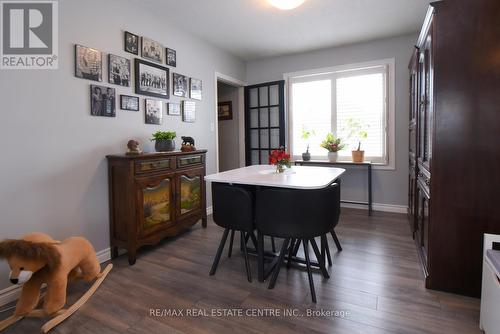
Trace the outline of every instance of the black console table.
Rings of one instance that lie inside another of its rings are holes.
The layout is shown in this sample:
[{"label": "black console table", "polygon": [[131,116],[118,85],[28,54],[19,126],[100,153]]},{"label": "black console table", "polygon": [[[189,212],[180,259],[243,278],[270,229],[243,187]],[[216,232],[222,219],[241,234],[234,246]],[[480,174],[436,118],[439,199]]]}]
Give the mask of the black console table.
[{"label": "black console table", "polygon": [[309,160],[311,161],[296,160],[294,165],[307,166],[361,166],[367,168],[368,178],[368,202],[355,201],[351,201],[341,200],[342,203],[359,204],[368,206],[368,214],[371,215],[372,213],[372,163],[368,161],[363,162],[341,161],[333,162],[322,160]]}]

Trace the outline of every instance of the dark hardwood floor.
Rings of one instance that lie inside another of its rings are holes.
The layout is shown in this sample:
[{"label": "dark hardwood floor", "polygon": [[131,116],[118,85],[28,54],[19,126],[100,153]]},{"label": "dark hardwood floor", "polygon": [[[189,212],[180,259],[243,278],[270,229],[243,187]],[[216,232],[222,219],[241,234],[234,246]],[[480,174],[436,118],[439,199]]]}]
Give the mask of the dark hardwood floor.
[{"label": "dark hardwood floor", "polygon": [[[337,231],[344,250],[338,253],[329,239],[334,265],[328,269],[332,278],[324,280],[319,272],[313,274],[319,303],[312,305],[306,271],[283,267],[274,290],[268,290],[267,285],[257,282],[256,259],[252,258],[253,283],[247,283],[243,258],[239,250],[239,238],[235,240],[233,256],[227,259],[227,245],[215,277],[208,274],[223,230],[210,221],[207,230],[199,224],[180,237],[164,241],[158,246],[140,251],[135,266],[129,266],[124,255],[114,261],[115,267],[99,290],[83,308],[53,331],[59,333],[290,333],[479,333],[479,300],[425,289],[420,265],[405,215],[375,212],[371,218],[363,211],[344,209]],[[228,308],[248,309],[295,309],[305,316],[258,317],[246,316],[197,317],[186,315],[186,310],[195,308],[207,311]],[[43,321],[39,319],[25,319],[3,333],[37,333]],[[322,310],[334,310],[348,312],[346,317],[323,316],[307,317],[307,309]],[[184,316],[151,316],[151,309],[184,309]],[[78,298],[88,285],[78,283],[70,288],[70,302]],[[0,315],[3,319],[10,311]]]}]

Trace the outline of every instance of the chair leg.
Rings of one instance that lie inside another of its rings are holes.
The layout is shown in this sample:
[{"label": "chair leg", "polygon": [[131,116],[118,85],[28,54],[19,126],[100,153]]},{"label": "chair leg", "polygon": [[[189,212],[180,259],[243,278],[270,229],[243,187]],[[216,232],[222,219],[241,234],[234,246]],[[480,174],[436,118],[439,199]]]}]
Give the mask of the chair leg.
[{"label": "chair leg", "polygon": [[224,247],[226,242],[229,231],[230,230],[226,228],[224,231],[222,238],[217,251],[216,256],[212,265],[212,267],[209,274],[212,275],[214,275],[217,269],[218,264]]},{"label": "chair leg", "polygon": [[276,253],[276,249],[274,237],[271,236],[272,252],[275,253]]},{"label": "chair leg", "polygon": [[295,249],[293,251],[293,255],[296,256],[300,247],[301,241],[302,240],[298,239],[295,245]]},{"label": "chair leg", "polygon": [[245,261],[245,265],[247,274],[247,278],[250,283],[252,282],[251,271],[250,265],[248,257],[247,249],[245,240],[245,234],[242,230],[240,233],[241,237],[240,238],[243,250],[244,257]]},{"label": "chair leg", "polygon": [[292,238],[291,241],[290,245],[288,249],[288,253],[287,268],[288,270],[291,266],[291,260],[293,256],[293,252],[295,245],[296,241],[297,240]]},{"label": "chair leg", "polygon": [[256,250],[257,248],[258,250],[258,242],[256,237],[253,232],[248,232],[248,233],[250,236],[253,244]]},{"label": "chair leg", "polygon": [[326,269],[325,264],[325,260],[323,256],[321,255],[315,240],[314,238],[311,238],[310,241],[314,252],[317,259],[324,278],[330,278],[330,277],[327,270]]},{"label": "chair leg", "polygon": [[230,258],[232,254],[233,244],[234,237],[235,231],[233,230],[231,230],[230,242],[229,247],[228,254],[228,258]]},{"label": "chair leg", "polygon": [[257,247],[258,253],[258,278],[259,282],[263,282],[264,280],[264,237],[262,233],[258,231],[257,233],[258,243],[258,249]]},{"label": "chair leg", "polygon": [[269,283],[268,289],[273,289],[275,286],[277,278],[279,274],[280,268],[284,260],[285,252],[287,251],[287,247],[290,240],[290,238],[286,238],[288,239],[285,239],[281,248],[281,249],[278,260],[274,269],[272,277]]},{"label": "chair leg", "polygon": [[305,256],[309,282],[312,300],[314,304],[315,303],[317,302],[316,297],[313,279],[311,270],[311,266],[309,256],[308,243],[307,239],[303,239],[304,249]]},{"label": "chair leg", "polygon": [[326,252],[326,256],[328,260],[328,265],[331,266],[332,266],[332,261],[329,246],[328,241],[326,235],[323,235],[321,238],[322,244],[325,246],[322,246],[322,252],[324,251]]},{"label": "chair leg", "polygon": [[342,248],[338,238],[333,228],[330,232],[335,243],[338,250],[338,251],[342,251]]}]

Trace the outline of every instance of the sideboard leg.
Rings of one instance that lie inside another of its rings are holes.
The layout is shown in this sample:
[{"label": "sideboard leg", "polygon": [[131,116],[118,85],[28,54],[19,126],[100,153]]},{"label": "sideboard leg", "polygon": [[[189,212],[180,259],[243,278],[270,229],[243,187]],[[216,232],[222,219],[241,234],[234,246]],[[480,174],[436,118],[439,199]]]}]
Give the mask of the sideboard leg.
[{"label": "sideboard leg", "polygon": [[207,227],[207,218],[208,217],[204,216],[202,218],[202,227],[205,228]]},{"label": "sideboard leg", "polygon": [[129,265],[134,265],[136,262],[136,250],[129,250],[128,253],[128,259]]},{"label": "sideboard leg", "polygon": [[111,249],[111,258],[113,259],[117,257],[118,257],[118,247],[114,246],[112,246]]}]

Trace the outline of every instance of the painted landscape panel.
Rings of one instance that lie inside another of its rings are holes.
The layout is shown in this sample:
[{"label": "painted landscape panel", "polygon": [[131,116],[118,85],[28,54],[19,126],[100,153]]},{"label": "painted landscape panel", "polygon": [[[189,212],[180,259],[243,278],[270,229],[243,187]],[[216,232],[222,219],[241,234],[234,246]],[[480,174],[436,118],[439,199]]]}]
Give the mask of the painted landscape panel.
[{"label": "painted landscape panel", "polygon": [[158,186],[144,189],[143,190],[144,225],[144,230],[155,226],[159,224],[165,223],[171,220],[170,212],[171,198],[170,200],[171,186],[170,179],[164,179]]},{"label": "painted landscape panel", "polygon": [[184,214],[196,209],[199,209],[201,205],[201,180],[199,176],[196,176],[192,178],[182,175],[180,179],[181,187],[181,214]]}]

